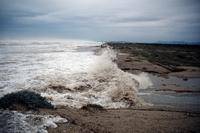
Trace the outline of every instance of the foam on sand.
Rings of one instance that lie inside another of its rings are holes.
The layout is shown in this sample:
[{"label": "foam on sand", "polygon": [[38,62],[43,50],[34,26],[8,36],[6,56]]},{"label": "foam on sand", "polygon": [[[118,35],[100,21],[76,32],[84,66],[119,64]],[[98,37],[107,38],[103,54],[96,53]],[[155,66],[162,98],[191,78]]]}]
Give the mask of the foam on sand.
[{"label": "foam on sand", "polygon": [[15,132],[26,133],[47,133],[47,128],[55,128],[57,127],[56,123],[64,123],[68,122],[67,119],[63,118],[59,117],[61,116],[45,115],[35,115],[27,113],[25,114],[14,111],[0,111],[0,122],[2,126],[0,129],[0,132],[5,133]]}]

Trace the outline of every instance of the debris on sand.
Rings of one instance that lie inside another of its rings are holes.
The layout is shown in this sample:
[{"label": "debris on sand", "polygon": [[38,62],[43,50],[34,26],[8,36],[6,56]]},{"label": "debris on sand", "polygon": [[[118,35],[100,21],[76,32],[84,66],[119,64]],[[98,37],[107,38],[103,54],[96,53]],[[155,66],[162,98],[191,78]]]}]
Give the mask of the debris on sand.
[{"label": "debris on sand", "polygon": [[82,110],[92,111],[90,112],[101,111],[105,111],[105,110],[101,105],[93,104],[88,104],[81,107]]}]

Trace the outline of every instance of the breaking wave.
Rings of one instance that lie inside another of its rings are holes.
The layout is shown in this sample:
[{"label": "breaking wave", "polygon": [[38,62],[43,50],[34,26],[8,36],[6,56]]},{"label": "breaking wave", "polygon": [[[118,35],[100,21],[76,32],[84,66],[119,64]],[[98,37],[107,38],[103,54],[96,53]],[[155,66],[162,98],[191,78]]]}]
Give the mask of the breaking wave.
[{"label": "breaking wave", "polygon": [[[117,64],[115,62],[117,59],[117,53],[109,47],[104,48],[100,48],[100,43],[92,42],[87,42],[72,41],[68,42],[26,42],[29,44],[19,42],[15,42],[10,44],[7,42],[4,46],[0,47],[2,51],[7,51],[2,54],[2,61],[4,62],[15,61],[15,63],[3,65],[0,69],[1,73],[8,76],[1,77],[1,94],[5,94],[9,92],[17,91],[27,89],[36,91],[45,97],[55,105],[62,105],[80,108],[84,105],[89,104],[97,104],[107,108],[124,108],[140,104],[140,100],[137,96],[138,89],[144,89],[151,85],[151,81],[145,73],[135,75],[125,72],[118,68]],[[93,47],[91,50],[85,50],[85,48]],[[12,45],[12,49],[10,50],[7,45]],[[9,54],[11,58],[3,58]]]},{"label": "breaking wave", "polygon": [[102,106],[106,108],[123,108],[127,107],[134,106],[141,102],[137,96],[137,92],[139,88],[144,89],[148,87],[151,83],[149,79],[145,73],[142,73],[138,75],[135,75],[125,72],[118,68],[117,64],[115,63],[116,57],[116,53],[111,48],[107,47],[99,51],[93,60],[89,65],[87,72],[83,73],[77,73],[70,75],[58,74],[55,78],[53,74],[49,80],[49,78],[41,77],[46,80],[44,81],[45,85],[38,90],[38,88],[35,90],[40,92],[44,96],[51,100],[53,104],[58,105],[65,105],[74,107],[79,108],[87,104],[97,104]]}]

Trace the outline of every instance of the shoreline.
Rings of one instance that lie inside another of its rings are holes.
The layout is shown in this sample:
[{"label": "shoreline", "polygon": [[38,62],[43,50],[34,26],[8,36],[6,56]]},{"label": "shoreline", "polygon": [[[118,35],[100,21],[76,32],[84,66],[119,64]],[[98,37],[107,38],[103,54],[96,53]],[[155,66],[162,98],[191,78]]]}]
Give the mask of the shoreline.
[{"label": "shoreline", "polygon": [[[125,133],[139,132],[137,133],[147,132],[151,133],[158,132],[179,132],[183,133],[192,132],[196,132],[200,131],[199,125],[200,123],[200,113],[198,109],[197,111],[178,108],[163,106],[143,106],[131,108],[121,109],[107,109],[104,111],[97,111],[99,110],[91,111],[84,110],[78,109],[74,109],[66,107],[62,107],[56,111],[60,116],[66,116],[72,120],[71,124],[65,126],[61,125],[57,128],[47,130],[51,133],[62,132],[66,131],[66,132],[101,133]],[[183,69],[178,67],[172,68],[179,72],[171,72],[167,67],[160,64],[159,65],[148,61],[147,59],[141,58],[138,59],[137,56],[133,59],[130,55],[130,51],[123,48],[116,47],[113,49],[117,51],[118,60],[116,62],[119,68],[127,72],[135,74],[139,72],[148,72],[165,78],[172,75],[186,81],[191,78],[199,78],[199,67],[187,67]],[[174,89],[172,88],[173,91],[181,92],[180,90]],[[132,46],[126,48],[130,50]],[[187,88],[182,90],[187,92]],[[136,63],[139,66],[135,66]],[[147,69],[143,69],[144,66]]]},{"label": "shoreline", "polygon": [[[114,50],[118,51],[117,52],[117,60],[115,61],[120,69],[126,72],[137,74],[143,72],[145,72],[151,75],[151,78],[154,78],[155,83],[159,81],[154,88],[149,88],[145,90],[139,90],[139,94],[143,93],[156,94],[156,96],[160,96],[162,98],[153,99],[161,103],[159,104],[155,104],[152,106],[148,105],[142,105],[129,108],[108,109],[104,109],[100,107],[95,106],[78,109],[65,106],[58,106],[54,109],[39,109],[31,112],[32,114],[39,115],[50,115],[59,116],[68,120],[68,123],[58,124],[58,128],[48,128],[48,133],[63,133],[67,132],[74,133],[72,132],[79,133],[133,133],[131,132],[143,133],[150,132],[148,133],[161,132],[167,133],[176,132],[180,133],[195,132],[200,132],[200,109],[195,110],[187,105],[184,106],[188,108],[182,108],[178,107],[178,103],[175,103],[174,106],[170,106],[170,103],[165,102],[170,98],[168,97],[164,98],[163,96],[173,96],[174,98],[178,98],[183,97],[182,94],[191,96],[196,95],[199,91],[198,84],[196,88],[190,88],[193,84],[196,85],[200,76],[200,68],[197,66],[184,66],[184,64],[178,66],[174,64],[173,59],[167,59],[161,62],[154,61],[155,58],[161,58],[169,52],[174,49],[170,46],[171,49],[164,47],[164,52],[162,48],[159,49],[163,52],[155,56],[150,54],[156,46],[148,47],[150,49],[146,51],[146,45],[144,46],[130,45],[124,45],[123,47],[119,46],[115,46]],[[15,109],[22,113],[26,113],[28,111],[20,105]],[[95,51],[98,55],[98,47],[90,48]],[[152,104],[153,100],[152,99],[153,95],[150,95],[150,101],[146,102]],[[77,50],[87,51],[87,49],[80,48]],[[182,60],[178,63],[189,63]],[[188,100],[183,98],[183,101],[178,101],[181,103]],[[188,54],[186,53],[191,51],[186,51],[183,55]],[[176,101],[176,99],[169,101],[172,102]],[[171,85],[172,82],[175,82],[176,84]],[[192,65],[194,62],[189,61]],[[137,53],[138,48],[140,52]],[[179,56],[177,53],[176,55],[178,58]],[[147,97],[145,94],[143,98]],[[145,54],[142,52],[146,52]],[[162,103],[163,99],[164,103]],[[135,51],[136,53],[132,52]]]}]

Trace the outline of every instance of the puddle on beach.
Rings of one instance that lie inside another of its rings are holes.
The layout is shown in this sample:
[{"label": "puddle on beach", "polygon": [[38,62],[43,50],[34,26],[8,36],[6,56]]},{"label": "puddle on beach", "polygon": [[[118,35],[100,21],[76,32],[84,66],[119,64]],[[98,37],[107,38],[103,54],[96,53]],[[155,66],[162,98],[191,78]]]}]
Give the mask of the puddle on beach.
[{"label": "puddle on beach", "polygon": [[187,89],[195,91],[196,89],[196,91],[200,91],[200,78],[190,78],[186,79],[173,76],[169,76],[165,78],[163,77],[157,76],[152,74],[148,74],[148,75],[150,78],[154,86],[153,87],[157,89],[161,88],[163,86],[171,85],[176,86],[183,89]]},{"label": "puddle on beach", "polygon": [[200,111],[200,78],[188,78],[186,81],[185,79],[172,76],[166,77],[166,78],[151,74],[148,74],[148,75],[151,80],[153,84],[154,85],[144,90],[140,89],[138,94],[145,102],[153,104],[155,106],[162,106],[169,107],[186,110],[196,111]]}]

